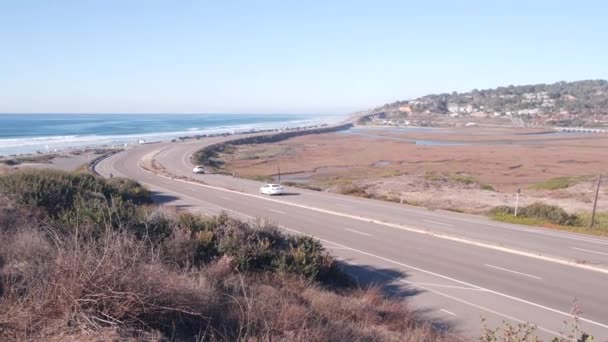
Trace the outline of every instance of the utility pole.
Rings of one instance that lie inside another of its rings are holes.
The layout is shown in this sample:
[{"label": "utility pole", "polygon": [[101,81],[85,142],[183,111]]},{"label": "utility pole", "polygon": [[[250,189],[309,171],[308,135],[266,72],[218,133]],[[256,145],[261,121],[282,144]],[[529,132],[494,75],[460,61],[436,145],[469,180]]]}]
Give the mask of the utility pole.
[{"label": "utility pole", "polygon": [[281,164],[277,163],[278,175],[278,182],[280,185],[281,181],[281,178],[280,165]]},{"label": "utility pole", "polygon": [[517,189],[516,200],[514,214],[514,216],[517,216],[518,212],[519,196],[520,196],[521,188],[519,188]]},{"label": "utility pole", "polygon": [[595,196],[591,218],[589,226],[590,229],[593,228],[595,218],[597,203],[599,192],[601,181],[602,176],[601,173],[598,177],[597,185],[596,189]]}]

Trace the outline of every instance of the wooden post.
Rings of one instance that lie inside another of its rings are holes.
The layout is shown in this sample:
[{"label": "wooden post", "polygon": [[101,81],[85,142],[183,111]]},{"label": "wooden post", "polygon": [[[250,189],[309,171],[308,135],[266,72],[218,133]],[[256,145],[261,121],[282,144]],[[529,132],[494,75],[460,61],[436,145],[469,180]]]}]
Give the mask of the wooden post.
[{"label": "wooden post", "polygon": [[521,188],[518,188],[516,196],[516,201],[514,213],[514,216],[517,216],[518,212],[519,196],[520,196]]},{"label": "wooden post", "polygon": [[280,168],[280,164],[277,164],[278,174],[278,182],[280,185],[281,181],[281,175]]},{"label": "wooden post", "polygon": [[593,228],[595,218],[597,203],[599,192],[602,175],[600,174],[598,177],[597,185],[596,189],[594,202],[592,211],[591,218],[589,226],[590,229]]}]

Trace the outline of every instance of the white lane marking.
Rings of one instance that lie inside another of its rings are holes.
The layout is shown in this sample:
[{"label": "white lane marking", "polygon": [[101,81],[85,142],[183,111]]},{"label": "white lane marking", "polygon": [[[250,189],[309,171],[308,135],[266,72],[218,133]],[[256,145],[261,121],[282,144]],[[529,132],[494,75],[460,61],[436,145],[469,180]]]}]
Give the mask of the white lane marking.
[{"label": "white lane marking", "polygon": [[416,282],[412,282],[410,283],[417,286],[419,285],[437,287],[455,289],[473,291],[485,291],[478,288],[465,287],[459,286],[455,286],[438,284],[428,283]]},{"label": "white lane marking", "polygon": [[[463,217],[459,217],[453,214],[449,216],[437,213],[433,213],[426,210],[408,206],[403,206],[397,209],[415,214],[461,221],[485,225],[503,229],[513,230],[548,236],[556,238],[563,238],[597,244],[608,245],[608,240],[604,240],[590,237],[578,236],[571,234],[560,232],[549,231],[539,228],[527,227],[516,225],[500,224],[494,223],[491,221],[484,221],[472,219],[467,219]],[[362,200],[331,194],[316,194],[331,199],[339,198],[339,200],[357,205],[363,203]],[[376,205],[373,200],[368,200],[363,204],[371,204]],[[351,208],[350,206],[339,203],[335,203],[346,208]],[[217,141],[209,140],[206,144],[211,144]],[[160,152],[169,148],[168,146],[157,152]],[[382,203],[385,207],[389,203]],[[101,166],[101,162],[95,166]],[[201,142],[193,142],[192,144]],[[207,145],[202,145],[201,148]]]},{"label": "white lane marking", "polygon": [[507,269],[492,265],[486,264],[484,264],[484,266],[500,270],[507,272],[524,276],[540,280],[543,280],[541,279],[543,278],[532,275],[516,271]]},{"label": "white lane marking", "polygon": [[[420,272],[436,276],[440,278],[450,280],[454,282],[482,290],[492,294],[535,307],[561,315],[571,318],[576,318],[571,314],[539,304],[513,296],[479,286],[431,271],[409,265],[350,247],[328,240],[316,237],[320,241],[332,244],[339,247],[365,255],[369,256],[410,269],[416,270]],[[420,286],[421,288],[448,298],[497,315],[521,323],[525,322],[508,315],[499,312],[464,300],[441,292],[436,290]],[[579,316],[578,320],[607,329],[608,325],[585,318]],[[303,235],[312,235],[306,234],[294,229],[288,228],[284,226],[278,226],[285,230],[294,232]],[[233,212],[239,215],[255,219],[251,216],[234,210],[223,208],[227,211]],[[562,336],[561,334],[538,326],[540,330],[553,334],[557,336]],[[194,198],[197,201],[210,204],[221,208],[223,207]],[[403,283],[413,285],[415,284],[402,280]],[[183,182],[197,184],[203,186],[202,184],[178,180]],[[239,192],[218,188],[224,191],[228,191],[237,193]],[[151,173],[150,171],[143,169],[146,172]],[[184,196],[193,198],[185,194]],[[204,185],[212,188],[212,186]],[[165,189],[170,192],[172,191]]]},{"label": "white lane marking", "polygon": [[285,212],[278,210],[273,209],[269,209],[269,211],[270,211],[281,214],[286,214]]},{"label": "white lane marking", "polygon": [[570,247],[573,249],[587,252],[597,254],[604,255],[608,256],[608,253],[607,253],[596,251],[585,249],[574,247]]},{"label": "white lane marking", "polygon": [[548,236],[556,238],[563,238],[572,240],[604,245],[608,245],[608,240],[604,240],[591,237],[581,236],[577,236],[570,234],[554,231],[547,231],[540,228],[524,227],[516,225],[498,224],[494,222],[490,221],[473,220],[456,217],[450,217],[442,215],[430,215],[432,216],[472,223],[480,224],[494,227],[498,228],[525,232],[535,234]]},{"label": "white lane marking", "polygon": [[344,228],[344,230],[352,232],[358,234],[367,236],[372,237],[373,237],[373,235],[359,231],[347,228]]},{"label": "white lane marking", "polygon": [[[191,200],[215,207],[220,209],[220,212],[223,211],[231,212],[235,214],[246,218],[252,220],[256,218],[246,214],[212,203],[178,192],[165,188],[161,186],[150,184],[151,183],[139,182],[142,184],[150,186],[153,188],[161,189],[168,193],[173,193],[185,197],[190,198]],[[213,213],[216,215],[219,213]],[[204,209],[209,209],[207,208],[201,208]]]},{"label": "white lane marking", "polygon": [[452,312],[442,308],[441,310],[440,308],[440,311],[452,316],[456,316],[457,315]]},{"label": "white lane marking", "polygon": [[[353,219],[365,222],[378,224],[415,233],[426,235],[451,241],[458,242],[488,249],[496,250],[508,253],[554,263],[574,267],[606,274],[608,274],[608,268],[605,268],[587,264],[580,264],[575,261],[551,256],[546,256],[538,253],[519,250],[502,246],[495,245],[488,243],[442,233],[429,231],[411,226],[380,221],[379,220],[362,217],[309,206],[290,202],[283,201],[219,187],[180,179],[175,179],[175,181],[221,191],[264,200],[324,213]],[[155,174],[140,167],[144,171],[159,177],[169,178],[168,177]]]},{"label": "white lane marking", "polygon": [[[352,251],[379,259],[403,267],[408,268],[444,279],[485,291],[489,293],[535,307],[561,315],[571,318],[576,318],[572,314],[555,309],[523,299],[479,286],[447,276],[438,273],[402,263],[391,259],[343,245],[332,241],[316,237],[318,239],[323,242],[328,242],[341,247],[344,247]],[[605,324],[581,317],[578,317],[579,320],[608,329],[608,324]],[[279,226],[286,230],[305,235],[307,235],[299,231],[282,226]],[[414,285],[416,284],[414,283],[403,280],[401,281],[407,284]],[[432,292],[438,292],[422,286],[421,287]],[[466,302],[463,300],[458,299],[460,302]],[[515,320],[524,323],[521,320],[513,319]],[[502,316],[508,318],[508,316]]]},{"label": "white lane marking", "polygon": [[[440,291],[435,290],[422,287],[424,289],[428,291],[444,297],[461,303],[486,312],[491,313],[500,317],[514,321],[520,323],[525,324],[529,323],[514,317],[483,306],[479,305],[473,303],[447,294]],[[545,328],[537,324],[536,328],[547,333],[560,337],[566,337],[561,333],[551,330]],[[403,279],[402,282],[409,283]]]},{"label": "white lane marking", "polygon": [[453,227],[455,225],[451,224],[440,222],[429,220],[422,220],[429,223],[430,223],[442,225],[449,226]]}]

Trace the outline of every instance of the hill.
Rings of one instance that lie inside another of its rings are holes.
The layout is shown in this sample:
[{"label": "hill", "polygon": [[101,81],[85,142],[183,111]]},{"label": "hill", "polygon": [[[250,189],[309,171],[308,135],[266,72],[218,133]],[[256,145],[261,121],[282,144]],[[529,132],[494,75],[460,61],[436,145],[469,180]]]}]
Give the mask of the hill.
[{"label": "hill", "polygon": [[585,80],[573,82],[561,82],[550,84],[541,84],[500,87],[493,89],[478,90],[462,93],[457,92],[427,95],[419,98],[386,104],[372,110],[372,114],[362,119],[359,123],[367,123],[380,120],[385,121],[404,120],[410,117],[420,117],[436,115],[452,118],[489,118],[500,119],[524,126],[571,126],[608,127],[608,80]]},{"label": "hill", "polygon": [[25,170],[0,176],[0,320],[0,341],[273,341],[451,341],[455,339],[422,320],[397,297],[386,297],[381,287],[361,287],[347,275],[319,241],[309,236],[285,234],[268,222],[242,222],[222,214],[214,217],[176,211],[151,205],[150,192],[134,181],[115,178],[107,180],[87,174],[44,170]]}]

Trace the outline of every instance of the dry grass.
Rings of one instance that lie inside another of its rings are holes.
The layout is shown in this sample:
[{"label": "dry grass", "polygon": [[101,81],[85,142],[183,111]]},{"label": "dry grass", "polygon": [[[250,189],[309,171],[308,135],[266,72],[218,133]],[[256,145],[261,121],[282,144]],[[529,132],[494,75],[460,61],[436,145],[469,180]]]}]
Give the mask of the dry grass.
[{"label": "dry grass", "polygon": [[[399,300],[387,298],[378,288],[358,288],[339,270],[333,259],[316,240],[309,237],[283,235],[277,228],[262,221],[249,224],[232,219],[224,215],[210,218],[153,207],[142,207],[128,214],[133,224],[126,222],[102,228],[95,228],[99,223],[90,220],[83,224],[83,213],[92,218],[106,211],[121,210],[117,206],[89,207],[78,201],[63,200],[65,205],[52,216],[47,208],[37,207],[33,204],[52,206],[45,201],[19,201],[17,197],[28,196],[29,192],[8,187],[14,200],[0,197],[0,341],[115,340],[248,341],[272,340],[293,341],[438,341],[449,339],[419,319]],[[26,173],[34,185],[43,180],[68,187],[72,184],[56,173]],[[111,180],[113,195],[137,190],[138,185]],[[89,175],[64,176],[77,184],[89,179]],[[102,179],[90,183],[103,190],[108,186]],[[56,187],[48,187],[48,197]]]},{"label": "dry grass", "polygon": [[144,336],[162,339],[239,341],[276,339],[294,341],[352,341],[356,340],[399,341],[443,340],[428,324],[419,321],[403,304],[387,299],[376,289],[353,289],[336,292],[299,277],[285,274],[236,272],[232,258],[223,257],[202,268],[184,268],[165,262],[162,252],[154,252],[147,243],[122,233],[114,233],[97,242],[63,241],[59,244],[50,243],[42,232],[33,230],[14,234],[3,233],[0,257],[4,262],[1,267],[0,340],[40,340],[88,337],[98,339],[112,338],[139,339]]},{"label": "dry grass", "polygon": [[576,177],[558,177],[549,179],[543,182],[538,183],[532,186],[533,189],[552,190],[565,189],[581,182],[587,181],[591,178],[587,176],[578,176]]}]

